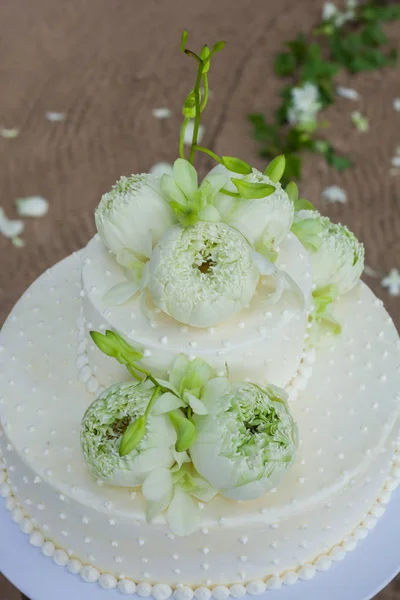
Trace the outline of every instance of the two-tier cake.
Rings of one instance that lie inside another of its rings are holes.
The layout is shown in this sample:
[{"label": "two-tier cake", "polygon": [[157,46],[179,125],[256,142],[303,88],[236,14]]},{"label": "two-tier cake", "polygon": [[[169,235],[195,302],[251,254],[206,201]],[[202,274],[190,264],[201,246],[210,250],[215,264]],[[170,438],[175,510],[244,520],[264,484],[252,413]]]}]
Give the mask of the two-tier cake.
[{"label": "two-tier cake", "polygon": [[[299,199],[296,184],[280,185],[285,168],[284,156],[273,160],[262,174],[238,158],[219,155],[197,144],[198,124],[208,98],[200,90],[214,54],[222,48],[221,42],[196,54],[186,49],[186,33],[181,48],[197,61],[198,73],[195,86],[184,102],[181,141],[190,119],[194,119],[193,143],[186,158],[183,143],[172,173],[157,177],[145,174],[122,177],[101,200],[95,216],[98,233],[83,250],[57,264],[34,283],[15,306],[1,331],[0,362],[0,493],[13,520],[42,553],[84,580],[144,597],[208,600],[258,594],[313,577],[354,549],[381,516],[400,477],[399,411],[400,407],[400,341],[390,317],[366,285],[359,281],[363,269],[364,249],[348,229],[321,216],[308,201]],[[219,163],[200,183],[193,163],[196,152],[206,152]]]}]

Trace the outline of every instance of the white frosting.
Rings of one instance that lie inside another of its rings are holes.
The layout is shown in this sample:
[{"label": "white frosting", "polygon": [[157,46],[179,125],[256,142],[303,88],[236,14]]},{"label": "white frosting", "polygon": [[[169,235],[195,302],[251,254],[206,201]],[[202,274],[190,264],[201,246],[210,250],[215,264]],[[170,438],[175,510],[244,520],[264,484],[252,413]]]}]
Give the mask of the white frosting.
[{"label": "white frosting", "polygon": [[153,307],[150,316],[144,312],[140,297],[135,297],[121,306],[107,306],[104,301],[104,295],[110,288],[123,280],[123,272],[113,256],[108,252],[97,235],[91,240],[84,251],[82,263],[82,296],[83,314],[87,337],[80,335],[76,362],[80,379],[96,393],[99,384],[107,387],[117,381],[126,380],[126,369],[113,360],[103,355],[95,346],[87,333],[92,330],[102,331],[113,328],[132,344],[144,351],[143,365],[151,369],[154,374],[165,377],[177,355],[182,353],[207,360],[218,374],[228,368],[230,377],[239,381],[246,379],[262,384],[272,379],[276,385],[285,386],[295,376],[303,350],[311,291],[311,269],[307,253],[294,235],[290,234],[281,246],[277,265],[289,273],[302,289],[305,299],[305,306],[302,310],[293,293],[285,291],[278,304],[268,304],[265,300],[268,287],[261,282],[250,306],[229,321],[212,328],[198,328],[182,325]]},{"label": "white frosting", "polygon": [[[218,497],[203,507],[201,528],[186,539],[171,535],[162,516],[150,525],[146,523],[141,492],[99,485],[87,472],[80,453],[79,434],[80,419],[93,397],[75,378],[74,355],[77,343],[76,323],[80,313],[80,281],[79,256],[73,256],[51,270],[31,287],[14,309],[1,334],[0,359],[1,416],[0,447],[3,456],[0,491],[10,512],[18,517],[20,529],[30,536],[30,544],[41,548],[50,541],[56,547],[51,557],[88,582],[112,582],[124,574],[117,587],[126,594],[137,592],[142,598],[154,594],[153,586],[145,580],[162,584],[155,593],[159,600],[182,581],[195,589],[196,600],[208,600],[211,588],[215,600],[242,594],[241,580],[250,590],[275,589],[282,583],[290,585],[298,579],[309,579],[332,562],[342,559],[373,526],[399,481],[398,441],[393,456],[400,399],[400,361],[397,335],[391,322],[368,288],[362,284],[338,302],[335,313],[343,326],[342,335],[318,350],[314,369],[305,391],[300,391],[292,410],[299,427],[301,442],[296,463],[277,490],[254,502],[233,503]],[[67,549],[72,548],[74,557],[70,558]],[[131,580],[142,582],[135,588]]]}]

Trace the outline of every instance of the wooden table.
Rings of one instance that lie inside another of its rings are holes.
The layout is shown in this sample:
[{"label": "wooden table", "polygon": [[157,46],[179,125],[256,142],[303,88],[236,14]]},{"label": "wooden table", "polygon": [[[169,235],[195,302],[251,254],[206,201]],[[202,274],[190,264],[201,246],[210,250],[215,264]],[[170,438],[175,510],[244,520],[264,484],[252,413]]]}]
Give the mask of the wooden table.
[{"label": "wooden table", "polygon": [[[16,139],[0,139],[1,204],[12,217],[15,197],[40,194],[51,202],[48,216],[28,222],[24,233],[25,249],[16,249],[0,235],[0,324],[25,288],[45,269],[74,250],[81,248],[94,233],[93,211],[102,195],[121,174],[148,170],[156,161],[173,161],[176,156],[181,103],[194,82],[194,64],[178,52],[181,29],[189,28],[193,48],[224,38],[228,42],[225,50],[214,60],[210,80],[212,98],[204,118],[206,144],[218,153],[236,155],[261,167],[245,116],[254,111],[272,114],[281,84],[272,74],[273,55],[287,41],[319,19],[322,1],[266,0],[204,0],[200,2],[149,0],[70,0],[66,2],[16,0],[0,4],[0,126],[21,128]],[[342,99],[324,112],[331,125],[327,133],[339,151],[351,153],[357,166],[340,175],[328,168],[322,160],[311,156],[306,160],[302,194],[321,207],[320,192],[327,185],[338,183],[348,192],[349,202],[322,207],[333,220],[347,223],[366,244],[367,265],[386,272],[400,264],[400,177],[388,176],[391,158],[400,142],[400,115],[392,110],[392,99],[399,94],[399,68],[352,77],[341,76],[341,83],[355,88],[362,96],[358,104]],[[396,323],[400,323],[400,298],[390,298],[377,279],[366,280],[385,302]],[[351,126],[350,112],[357,108],[370,119],[370,132],[362,135]],[[152,109],[166,106],[174,112],[168,120],[155,120]],[[46,110],[66,113],[65,121],[53,123],[45,119]],[[395,583],[379,596],[380,600],[400,598]],[[391,37],[400,40],[400,22],[386,28]],[[199,163],[203,171],[210,165],[206,159]]]}]

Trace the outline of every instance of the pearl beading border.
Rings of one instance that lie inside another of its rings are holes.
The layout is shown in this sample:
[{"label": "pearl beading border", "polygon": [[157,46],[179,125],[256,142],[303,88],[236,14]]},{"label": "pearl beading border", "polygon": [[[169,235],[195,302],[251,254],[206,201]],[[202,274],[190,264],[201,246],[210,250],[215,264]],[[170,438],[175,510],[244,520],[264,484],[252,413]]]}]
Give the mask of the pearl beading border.
[{"label": "pearl beading border", "polygon": [[217,585],[213,587],[199,586],[193,589],[189,586],[178,584],[174,590],[169,584],[158,583],[153,585],[147,582],[134,582],[126,577],[118,579],[113,575],[101,572],[92,565],[82,563],[79,559],[71,557],[63,548],[56,548],[53,542],[47,540],[41,531],[35,528],[34,522],[25,514],[13,493],[4,461],[0,455],[0,496],[5,498],[5,507],[11,514],[12,521],[19,525],[21,532],[30,536],[29,541],[32,546],[40,548],[43,555],[51,558],[56,565],[66,567],[69,572],[80,576],[85,583],[97,583],[104,589],[118,588],[123,595],[137,595],[144,598],[151,596],[156,600],[168,600],[171,596],[176,600],[210,600],[211,596],[215,600],[226,600],[229,596],[240,599],[246,595],[260,595],[266,591],[279,589],[282,585],[292,585],[299,580],[311,580],[318,571],[327,571],[333,563],[343,560],[347,553],[355,549],[359,540],[363,540],[376,525],[378,519],[385,513],[385,506],[389,503],[392,493],[400,484],[400,436],[394,442],[394,453],[389,475],[376,500],[364,518],[351,534],[332,547],[328,553],[319,556],[295,570],[288,570],[279,575],[272,575],[267,578],[249,581],[246,585],[236,583],[229,586]]},{"label": "pearl beading border", "polygon": [[[97,395],[105,389],[99,382],[90,365],[87,349],[87,338],[85,328],[85,319],[83,315],[83,309],[81,309],[81,314],[77,321],[78,334],[77,355],[76,366],[78,373],[78,380],[85,384],[86,388],[89,393]],[[297,399],[299,392],[305,389],[309,380],[312,377],[313,365],[316,359],[315,349],[311,348],[306,345],[302,354],[298,370],[286,387],[290,403]]]}]

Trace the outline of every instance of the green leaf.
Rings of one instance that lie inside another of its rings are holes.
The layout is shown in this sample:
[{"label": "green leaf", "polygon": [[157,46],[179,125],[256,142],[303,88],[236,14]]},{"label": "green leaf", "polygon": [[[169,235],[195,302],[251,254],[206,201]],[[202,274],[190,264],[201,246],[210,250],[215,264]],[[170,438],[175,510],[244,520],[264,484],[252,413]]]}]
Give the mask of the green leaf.
[{"label": "green leaf", "polygon": [[305,199],[299,199],[294,202],[294,208],[295,212],[297,212],[301,210],[310,210],[314,211],[316,210],[312,203]]},{"label": "green leaf", "polygon": [[307,58],[308,46],[304,35],[300,34],[295,40],[286,43],[286,45],[290,50],[296,61],[299,64],[303,63]]},{"label": "green leaf", "polygon": [[290,200],[294,203],[298,200],[299,192],[297,184],[295,182],[291,181],[292,182],[289,182],[285,189],[286,192]]},{"label": "green leaf", "polygon": [[115,341],[96,331],[90,331],[90,335],[92,339],[97,346],[102,352],[108,356],[115,358],[117,354],[117,346]]},{"label": "green leaf", "polygon": [[182,33],[181,38],[180,48],[182,52],[184,52],[186,47],[186,45],[188,38],[188,32],[185,28]]},{"label": "green leaf", "polygon": [[290,153],[285,153],[286,161],[286,167],[284,175],[286,180],[297,179],[301,179],[302,167],[302,160],[298,154]]},{"label": "green leaf", "polygon": [[221,51],[225,46],[225,41],[220,41],[215,43],[212,49],[211,55],[213,55]]},{"label": "green leaf", "polygon": [[240,196],[246,199],[258,199],[267,197],[275,192],[275,187],[269,184],[257,183],[246,182],[240,179],[235,178],[231,178],[232,183],[234,184],[237,189]]},{"label": "green leaf", "polygon": [[196,438],[196,429],[194,424],[188,419],[185,416],[181,410],[175,410],[175,411],[168,413],[168,415],[174,427],[177,434],[177,440],[175,446],[176,452],[182,452],[188,449],[194,442]]},{"label": "green leaf", "polygon": [[249,164],[242,160],[238,158],[230,156],[221,156],[221,164],[231,171],[240,174],[247,175],[252,173],[252,168]]},{"label": "green leaf", "polygon": [[202,73],[204,74],[209,72],[211,62],[210,61],[211,53],[210,49],[208,45],[204,45],[200,53],[200,57],[204,62]]},{"label": "green leaf", "polygon": [[275,74],[281,77],[285,77],[293,74],[296,68],[296,62],[295,58],[292,53],[287,52],[281,53],[277,55],[274,65]]},{"label": "green leaf", "polygon": [[280,155],[273,159],[265,169],[264,174],[270,178],[275,184],[280,181],[284,173],[286,166],[286,160],[284,155]]},{"label": "green leaf", "polygon": [[135,421],[129,425],[122,437],[119,448],[119,455],[124,456],[128,454],[138,446],[143,438],[145,434],[146,430],[146,421],[144,416],[141,416]]},{"label": "green leaf", "polygon": [[123,356],[129,363],[133,363],[143,358],[143,352],[135,348],[125,341],[120,335],[113,331],[107,330],[106,335],[107,339],[113,339],[118,345],[120,351]]}]

